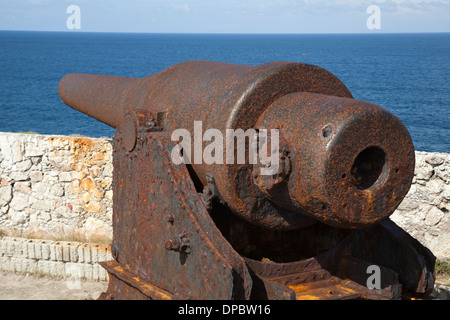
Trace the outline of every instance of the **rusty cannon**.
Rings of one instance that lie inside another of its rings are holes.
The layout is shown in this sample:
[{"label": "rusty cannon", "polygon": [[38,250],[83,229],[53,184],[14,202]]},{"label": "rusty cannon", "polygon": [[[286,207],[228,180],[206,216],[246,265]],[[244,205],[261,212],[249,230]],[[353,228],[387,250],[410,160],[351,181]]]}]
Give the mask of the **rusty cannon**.
[{"label": "rusty cannon", "polygon": [[[109,286],[101,299],[393,299],[426,297],[433,289],[435,277],[433,254],[388,218],[408,193],[414,175],[415,157],[413,143],[405,126],[390,112],[374,104],[354,99],[348,89],[336,76],[317,66],[299,63],[277,62],[254,66],[202,61],[187,61],[143,78],[79,74],[68,74],[59,83],[59,95],[67,105],[116,129],[113,139],[114,183],[112,260],[101,263],[109,275]],[[212,138],[211,132],[218,132],[232,139]],[[277,156],[268,162],[260,160],[270,152]],[[173,139],[177,130],[191,135]],[[212,160],[202,159],[209,149]],[[225,151],[210,146],[222,143]],[[267,170],[276,162],[276,170]]]}]

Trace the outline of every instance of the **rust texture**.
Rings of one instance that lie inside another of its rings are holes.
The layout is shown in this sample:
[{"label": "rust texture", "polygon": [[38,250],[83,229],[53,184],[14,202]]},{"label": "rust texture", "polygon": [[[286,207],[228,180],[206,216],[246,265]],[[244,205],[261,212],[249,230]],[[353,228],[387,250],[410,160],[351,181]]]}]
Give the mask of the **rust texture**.
[{"label": "rust texture", "polygon": [[[141,79],[98,75],[70,74],[62,79],[59,86],[60,97],[67,105],[115,128],[114,143],[114,202],[112,254],[115,260],[103,264],[110,274],[110,286],[102,299],[393,299],[427,296],[433,288],[435,256],[388,219],[409,190],[414,172],[414,148],[408,131],[398,118],[388,111],[371,103],[354,99],[344,84],[328,71],[313,65],[284,62],[267,63],[256,67],[205,61],[188,61]],[[170,161],[174,144],[170,137],[174,129],[186,129],[194,137],[194,121],[202,121],[202,130],[219,129],[225,137],[226,129],[254,129],[257,135],[264,130],[279,129],[279,171],[271,176],[260,175],[261,163],[230,164],[208,164],[191,159],[192,164],[178,165]],[[371,265],[380,266],[382,280],[381,289],[367,289],[367,268]]]}]

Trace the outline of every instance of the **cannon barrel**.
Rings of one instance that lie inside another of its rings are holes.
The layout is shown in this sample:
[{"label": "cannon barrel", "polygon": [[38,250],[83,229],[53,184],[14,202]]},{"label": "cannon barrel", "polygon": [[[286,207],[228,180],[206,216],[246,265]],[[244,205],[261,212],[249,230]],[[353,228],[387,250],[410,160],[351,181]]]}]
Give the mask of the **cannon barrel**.
[{"label": "cannon barrel", "polygon": [[146,110],[155,117],[162,115],[158,125],[168,132],[181,128],[188,130],[194,137],[194,121],[201,121],[203,133],[209,129],[218,129],[225,135],[226,129],[243,130],[279,129],[282,172],[268,176],[259,175],[259,165],[247,164],[192,163],[192,173],[201,184],[217,190],[216,195],[236,214],[255,224],[272,229],[297,229],[307,227],[318,221],[341,228],[363,228],[379,223],[391,215],[408,191],[413,177],[414,164],[414,148],[408,131],[398,118],[388,111],[374,104],[354,99],[346,86],[336,77],[320,67],[300,63],[278,62],[253,66],[201,61],[188,61],[173,66],[159,73],[142,78],[73,74],[69,74],[61,80],[59,87],[60,96],[67,105],[117,129],[136,130],[125,121],[137,110]]}]

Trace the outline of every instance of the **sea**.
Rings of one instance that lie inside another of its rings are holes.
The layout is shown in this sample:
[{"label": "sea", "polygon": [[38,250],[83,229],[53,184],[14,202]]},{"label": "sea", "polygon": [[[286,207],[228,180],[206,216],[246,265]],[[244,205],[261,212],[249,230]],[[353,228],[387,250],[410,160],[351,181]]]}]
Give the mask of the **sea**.
[{"label": "sea", "polygon": [[33,132],[42,134],[61,135],[75,134],[93,137],[113,137],[114,129],[66,106],[58,96],[58,84],[62,77],[70,72],[135,77],[142,77],[159,72],[175,64],[189,60],[206,60],[257,66],[271,61],[284,61],[308,63],[322,67],[337,76],[349,89],[355,98],[375,103],[394,113],[407,127],[412,137],[416,151],[450,152],[450,33],[392,34],[166,34],[117,33],[0,31],[0,132]]}]

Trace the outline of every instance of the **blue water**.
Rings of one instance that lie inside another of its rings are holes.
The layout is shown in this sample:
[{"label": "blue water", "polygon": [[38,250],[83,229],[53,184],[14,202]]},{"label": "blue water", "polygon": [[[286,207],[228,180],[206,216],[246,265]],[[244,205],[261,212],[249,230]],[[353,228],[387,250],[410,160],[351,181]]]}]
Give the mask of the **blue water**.
[{"label": "blue water", "polygon": [[106,136],[111,137],[114,133],[113,129],[64,105],[57,92],[59,80],[65,75],[72,72],[137,77],[143,77],[160,71],[174,64],[188,60],[206,60],[253,65],[274,61],[288,61],[315,64],[333,73],[345,83],[355,98],[372,102],[389,110],[399,117],[410,131],[416,150],[444,152],[450,152],[450,34],[398,34],[332,35],[231,35],[131,34],[58,32],[30,32],[0,31],[0,131],[13,132],[33,131],[44,134],[79,134],[96,137]]}]

